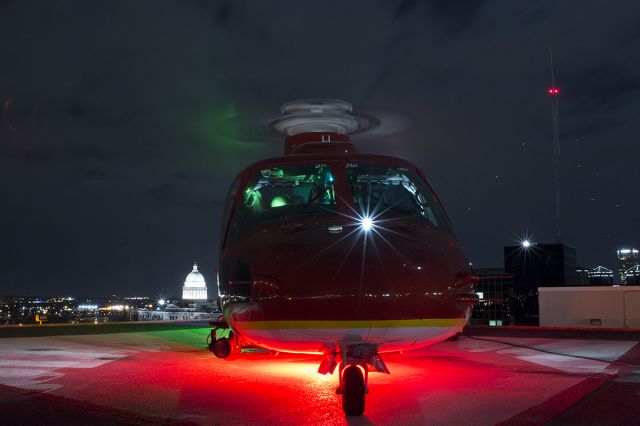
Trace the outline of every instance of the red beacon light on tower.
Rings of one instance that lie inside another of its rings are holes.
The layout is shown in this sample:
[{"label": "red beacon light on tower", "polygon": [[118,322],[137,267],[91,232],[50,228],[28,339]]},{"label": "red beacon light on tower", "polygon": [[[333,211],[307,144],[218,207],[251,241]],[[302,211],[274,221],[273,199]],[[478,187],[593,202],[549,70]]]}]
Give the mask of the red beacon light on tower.
[{"label": "red beacon light on tower", "polygon": [[269,124],[271,128],[285,137],[284,155],[254,163],[238,173],[227,195],[219,250],[218,285],[223,317],[214,323],[209,348],[220,359],[247,346],[255,346],[278,352],[318,354],[319,374],[332,374],[339,368],[338,392],[346,415],[363,415],[370,371],[390,374],[380,354],[424,347],[457,335],[465,324],[477,299],[473,288],[477,279],[470,270],[469,263],[451,229],[449,219],[422,171],[412,163],[395,157],[359,153],[349,136],[375,127],[377,119],[354,115],[350,103],[333,99],[306,99],[283,104],[280,117]]},{"label": "red beacon light on tower", "polygon": [[547,92],[550,95],[555,96],[559,95],[560,91],[561,90],[557,87],[552,87],[548,89]]}]

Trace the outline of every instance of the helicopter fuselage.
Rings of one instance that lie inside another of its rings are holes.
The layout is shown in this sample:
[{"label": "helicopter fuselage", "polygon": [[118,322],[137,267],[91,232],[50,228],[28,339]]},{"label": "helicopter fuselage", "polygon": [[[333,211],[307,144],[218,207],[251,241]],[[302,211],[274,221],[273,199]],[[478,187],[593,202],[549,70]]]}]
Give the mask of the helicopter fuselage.
[{"label": "helicopter fuselage", "polygon": [[379,352],[404,351],[441,341],[459,332],[470,316],[474,279],[465,256],[451,229],[449,219],[423,173],[412,163],[394,157],[358,154],[351,145],[333,142],[330,150],[309,150],[304,154],[292,154],[257,162],[237,174],[227,197],[223,222],[218,274],[219,296],[225,319],[237,334],[251,343],[276,351],[306,353],[326,353],[342,345],[365,343],[375,345]]}]

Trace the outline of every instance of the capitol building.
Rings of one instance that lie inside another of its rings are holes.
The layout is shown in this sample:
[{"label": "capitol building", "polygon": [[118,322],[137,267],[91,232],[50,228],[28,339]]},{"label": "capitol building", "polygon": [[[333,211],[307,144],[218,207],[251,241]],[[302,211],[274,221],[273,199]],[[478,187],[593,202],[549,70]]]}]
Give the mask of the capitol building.
[{"label": "capitol building", "polygon": [[174,299],[173,303],[168,300],[163,299],[159,300],[156,308],[148,309],[152,306],[137,309],[137,319],[141,321],[184,320],[201,320],[217,318],[220,313],[216,311],[216,304],[208,301],[207,287],[204,277],[198,270],[197,264],[194,262],[192,271],[186,276],[182,290],[182,303]]},{"label": "capitol building", "polygon": [[198,270],[197,263],[193,263],[193,269],[187,276],[184,283],[182,294],[182,299],[185,301],[205,301],[208,299],[206,283],[203,276]]}]

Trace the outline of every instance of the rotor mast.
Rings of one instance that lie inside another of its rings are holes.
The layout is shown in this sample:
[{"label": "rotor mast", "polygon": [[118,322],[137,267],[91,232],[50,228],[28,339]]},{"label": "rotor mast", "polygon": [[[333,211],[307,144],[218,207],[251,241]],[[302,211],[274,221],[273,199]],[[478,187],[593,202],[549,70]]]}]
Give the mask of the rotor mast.
[{"label": "rotor mast", "polygon": [[285,136],[284,150],[286,154],[290,154],[301,145],[309,143],[326,142],[350,142],[349,134],[370,128],[370,121],[365,118],[352,114],[353,108],[351,104],[343,100],[327,98],[312,98],[297,100],[285,103],[281,108],[281,117],[271,122],[270,127],[275,131]]}]

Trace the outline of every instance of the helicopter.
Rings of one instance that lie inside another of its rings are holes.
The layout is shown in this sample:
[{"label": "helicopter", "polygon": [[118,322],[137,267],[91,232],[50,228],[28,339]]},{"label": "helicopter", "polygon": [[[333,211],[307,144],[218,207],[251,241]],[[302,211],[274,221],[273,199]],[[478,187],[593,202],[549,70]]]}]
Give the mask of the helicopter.
[{"label": "helicopter", "polygon": [[338,368],[339,384],[337,388],[345,415],[358,416],[364,413],[370,371],[390,374],[381,354],[424,347],[457,335],[469,319],[472,307],[478,300],[473,290],[477,280],[452,229],[450,220],[422,170],[406,160],[383,155],[361,154],[350,141],[350,135],[365,131],[375,125],[375,119],[355,114],[350,103],[335,99],[303,99],[283,104],[281,116],[270,123],[272,129],[285,136],[284,155],[256,162],[238,173],[231,185],[226,198],[223,216],[217,273],[219,300],[223,316],[214,323],[209,348],[218,358],[226,358],[244,343],[272,351],[322,355],[317,373],[332,374]]}]

